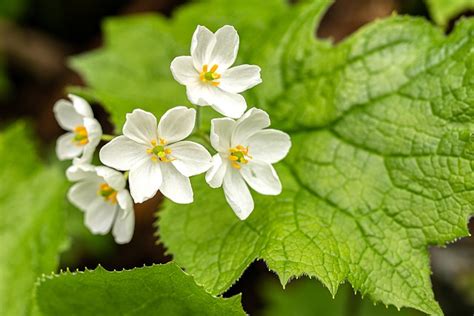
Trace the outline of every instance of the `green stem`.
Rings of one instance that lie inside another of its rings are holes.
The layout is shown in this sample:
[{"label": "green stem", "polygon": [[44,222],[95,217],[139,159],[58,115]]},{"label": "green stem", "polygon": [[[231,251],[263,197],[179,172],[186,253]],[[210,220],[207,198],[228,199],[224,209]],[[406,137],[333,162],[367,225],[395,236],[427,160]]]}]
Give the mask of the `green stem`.
[{"label": "green stem", "polygon": [[209,148],[213,148],[211,144],[209,136],[205,133],[201,131],[197,131],[196,133],[196,137],[197,136],[203,140]]},{"label": "green stem", "polygon": [[200,106],[196,106],[196,119],[195,132],[199,132],[201,129],[201,108]]},{"label": "green stem", "polygon": [[127,180],[129,175],[129,171],[125,171],[123,175],[125,179],[126,180]]},{"label": "green stem", "polygon": [[106,141],[110,141],[117,136],[113,135],[107,134],[104,134],[101,136],[101,140]]}]

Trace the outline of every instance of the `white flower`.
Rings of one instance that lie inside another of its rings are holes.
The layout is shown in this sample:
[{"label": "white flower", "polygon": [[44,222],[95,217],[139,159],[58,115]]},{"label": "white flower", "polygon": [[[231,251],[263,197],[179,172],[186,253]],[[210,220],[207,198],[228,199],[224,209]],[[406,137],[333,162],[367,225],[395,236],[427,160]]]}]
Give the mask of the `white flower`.
[{"label": "white flower", "polygon": [[281,193],[282,187],[277,174],[272,164],[278,162],[286,156],[291,146],[290,137],[286,133],[272,129],[265,129],[271,124],[268,114],[261,110],[253,108],[248,111],[237,121],[229,118],[213,119],[211,123],[211,143],[218,153],[213,156],[213,165],[206,175],[206,180],[211,187],[216,188],[223,186],[226,200],[239,218],[243,220],[249,216],[255,206],[247,184],[258,193],[266,195],[277,195]]},{"label": "white flower", "polygon": [[227,25],[218,30],[215,34],[203,26],[198,26],[192,38],[191,51],[191,56],[181,56],[174,59],[171,64],[171,70],[174,77],[179,83],[186,86],[188,99],[194,104],[203,106],[210,105],[218,112],[228,117],[239,118],[247,108],[246,100],[239,94],[261,82],[260,67],[252,65],[242,65],[229,68],[235,61],[239,46],[239,37],[234,27]]},{"label": "white flower", "polygon": [[168,110],[163,116],[158,125],[156,117],[152,114],[139,109],[127,114],[122,136],[117,137],[103,147],[100,152],[100,159],[104,164],[119,170],[130,170],[129,179],[131,194],[135,202],[140,203],[153,197],[158,190],[167,197],[177,203],[187,204],[193,202],[193,193],[189,177],[207,171],[211,165],[211,156],[202,145],[188,141],[180,141],[191,134],[194,127],[196,114],[195,110],[180,106]]},{"label": "white flower", "polygon": [[56,144],[56,152],[59,159],[64,160],[80,157],[77,161],[79,163],[89,163],[92,159],[95,149],[99,143],[102,135],[102,130],[100,125],[93,115],[90,105],[83,99],[74,95],[68,95],[72,102],[62,99],[56,102],[53,109],[56,119],[61,127],[69,132],[59,137]]},{"label": "white flower", "polygon": [[97,167],[91,165],[79,164],[75,164],[68,168],[67,172],[67,176],[70,181],[77,181],[68,192],[68,198],[76,207],[85,212],[85,225],[95,234],[108,234],[113,224],[112,233],[116,242],[120,244],[128,243],[133,236],[135,219],[134,215],[132,199],[127,189],[125,189],[126,181],[122,173],[103,166]]}]

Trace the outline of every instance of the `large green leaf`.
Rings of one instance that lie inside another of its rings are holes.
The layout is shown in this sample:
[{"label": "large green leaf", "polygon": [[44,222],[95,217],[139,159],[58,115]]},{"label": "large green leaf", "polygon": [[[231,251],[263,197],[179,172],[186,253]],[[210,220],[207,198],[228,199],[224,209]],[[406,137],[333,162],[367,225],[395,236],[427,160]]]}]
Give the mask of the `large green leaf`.
[{"label": "large green leaf", "polygon": [[173,263],[162,265],[157,265],[129,270],[109,272],[100,267],[93,271],[76,272],[74,273],[68,272],[57,275],[44,276],[38,284],[36,292],[36,299],[40,310],[45,316],[52,315],[104,315],[236,315],[245,315],[240,304],[240,295],[227,299],[213,297],[196,284],[193,279]]},{"label": "large green leaf", "polygon": [[64,220],[65,192],[65,179],[58,167],[45,168],[37,158],[31,134],[27,132],[27,125],[23,123],[17,123],[0,134],[0,245],[0,303],[1,315],[26,315],[32,312],[32,294],[36,278],[43,273],[49,273],[57,268],[58,254],[65,241]]},{"label": "large green leaf", "polygon": [[436,23],[442,26],[447,26],[448,22],[453,18],[461,14],[470,10],[474,10],[474,0],[425,0],[431,16]]},{"label": "large green leaf", "polygon": [[473,130],[474,25],[472,20],[463,20],[448,38],[424,19],[394,16],[368,25],[337,46],[314,39],[315,27],[330,2],[317,0],[286,8],[278,2],[271,2],[272,8],[255,1],[222,2],[210,0],[181,9],[171,21],[149,16],[120,19],[109,22],[106,48],[73,60],[73,64],[85,77],[90,86],[85,92],[105,104],[118,128],[123,123],[124,113],[140,106],[159,114],[185,98],[184,88],[172,81],[168,66],[173,57],[187,53],[195,24],[203,24],[214,30],[224,24],[234,24],[241,35],[240,63],[258,64],[262,67],[263,83],[246,94],[249,103],[270,112],[273,125],[292,134],[293,147],[289,157],[277,167],[285,190],[278,198],[255,195],[256,206],[252,215],[244,222],[239,221],[226,204],[221,190],[208,189],[201,176],[194,180],[195,204],[180,207],[167,201],[159,222],[161,239],[178,262],[212,293],[221,293],[237,280],[248,265],[256,259],[263,259],[285,284],[292,277],[305,274],[318,278],[335,294],[340,283],[348,280],[357,291],[382,303],[416,308],[430,314],[442,314],[431,291],[428,246],[443,244],[467,234],[466,219],[472,211],[474,179],[472,168],[474,149],[470,135]]}]

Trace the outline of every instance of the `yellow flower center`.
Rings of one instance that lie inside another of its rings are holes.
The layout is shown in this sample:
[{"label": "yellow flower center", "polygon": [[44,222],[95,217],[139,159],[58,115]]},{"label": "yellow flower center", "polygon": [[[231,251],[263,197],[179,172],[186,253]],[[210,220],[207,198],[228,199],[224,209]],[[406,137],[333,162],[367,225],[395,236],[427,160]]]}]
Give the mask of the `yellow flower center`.
[{"label": "yellow flower center", "polygon": [[217,81],[214,81],[222,77],[221,76],[220,74],[216,73],[218,66],[217,64],[214,64],[210,70],[208,70],[208,64],[204,65],[200,74],[200,80],[205,83],[209,83],[214,86],[217,86],[221,83]]},{"label": "yellow flower center", "polygon": [[241,168],[241,164],[247,164],[250,158],[251,160],[252,158],[248,153],[248,147],[245,147],[241,145],[237,145],[236,147],[229,149],[230,154],[228,158],[231,162],[232,167],[239,169]]},{"label": "yellow flower center", "polygon": [[77,126],[74,130],[74,136],[73,141],[77,146],[81,146],[85,145],[89,142],[88,138],[88,134],[86,129],[85,127],[81,125],[82,126]]},{"label": "yellow flower center", "polygon": [[105,201],[111,203],[109,204],[115,205],[117,202],[117,191],[111,187],[106,183],[103,183],[99,185],[99,189],[97,193],[99,196],[103,197]]},{"label": "yellow flower center", "polygon": [[155,161],[170,162],[176,159],[174,158],[170,158],[169,156],[172,152],[173,151],[169,148],[165,148],[166,142],[167,141],[161,138],[159,140],[159,145],[156,140],[152,140],[151,143],[152,147],[147,149],[147,153],[151,156],[151,160],[157,162]]}]

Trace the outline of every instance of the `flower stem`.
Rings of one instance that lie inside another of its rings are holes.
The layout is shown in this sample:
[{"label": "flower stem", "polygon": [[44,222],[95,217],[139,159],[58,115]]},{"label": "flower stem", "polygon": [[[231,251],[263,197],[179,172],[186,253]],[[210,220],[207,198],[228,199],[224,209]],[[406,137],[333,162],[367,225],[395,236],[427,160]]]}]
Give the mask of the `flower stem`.
[{"label": "flower stem", "polygon": [[209,148],[213,148],[211,144],[209,136],[205,133],[201,131],[197,131],[196,133],[196,137],[197,136],[202,139]]},{"label": "flower stem", "polygon": [[129,171],[125,171],[123,175],[125,180],[127,180],[129,175]]},{"label": "flower stem", "polygon": [[110,141],[117,136],[113,135],[107,134],[104,134],[101,136],[101,140],[106,141]]},{"label": "flower stem", "polygon": [[196,106],[196,119],[195,132],[198,133],[201,129],[201,108],[200,106]]}]

